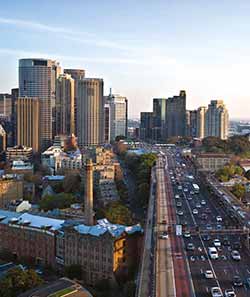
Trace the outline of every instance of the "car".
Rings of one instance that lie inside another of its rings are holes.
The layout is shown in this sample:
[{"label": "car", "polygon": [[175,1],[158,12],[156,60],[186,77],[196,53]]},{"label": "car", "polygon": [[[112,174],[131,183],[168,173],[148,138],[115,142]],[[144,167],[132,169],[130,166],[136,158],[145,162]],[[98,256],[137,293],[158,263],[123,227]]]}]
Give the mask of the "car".
[{"label": "car", "polygon": [[188,251],[194,251],[195,247],[193,243],[188,243],[186,249]]},{"label": "car", "polygon": [[193,209],[192,213],[195,215],[199,214],[198,213],[198,210],[197,209]]},{"label": "car", "polygon": [[222,225],[221,224],[217,224],[216,227],[217,230],[221,230],[222,229]]},{"label": "car", "polygon": [[225,297],[236,297],[236,294],[234,290],[232,289],[226,289],[224,293]]},{"label": "car", "polygon": [[168,239],[168,235],[166,234],[162,234],[158,237],[161,239]]},{"label": "car", "polygon": [[192,200],[192,198],[193,197],[189,196],[188,195],[187,200],[191,201],[189,200]]},{"label": "car", "polygon": [[240,261],[241,259],[240,253],[236,250],[233,250],[231,253],[231,255],[232,259],[236,261]]},{"label": "car", "polygon": [[213,242],[214,246],[217,247],[221,247],[221,243],[219,239],[214,239]]},{"label": "car", "polygon": [[[182,190],[182,186],[180,186],[182,185],[178,186],[178,190]],[[178,175],[179,175],[179,174],[178,173]]]},{"label": "car", "polygon": [[205,211],[208,215],[209,214],[211,213],[211,209],[210,208],[206,208]]},{"label": "car", "polygon": [[201,200],[201,205],[206,205],[206,201],[205,200]]},{"label": "car", "polygon": [[222,222],[222,217],[221,216],[217,216],[216,219],[217,222]]},{"label": "car", "polygon": [[207,230],[212,230],[212,226],[209,224],[207,224],[206,227]]},{"label": "car", "polygon": [[203,240],[205,241],[209,241],[211,238],[208,234],[204,234],[202,237]]},{"label": "car", "polygon": [[182,203],[181,202],[177,202],[176,205],[178,207],[182,207]]},{"label": "car", "polygon": [[250,277],[246,279],[246,285],[249,289],[250,288]]},{"label": "car", "polygon": [[223,295],[221,289],[218,287],[212,287],[211,289],[211,293],[212,297],[223,297]]},{"label": "car", "polygon": [[177,215],[182,216],[184,214],[182,210],[178,210],[180,211],[177,211]]},{"label": "car", "polygon": [[195,194],[194,191],[190,191],[190,194],[193,195]]},{"label": "car", "polygon": [[236,275],[238,276],[234,276],[233,280],[233,284],[235,287],[239,287],[243,286],[243,283],[240,277],[241,276]]},{"label": "car", "polygon": [[212,271],[210,270],[206,270],[204,273],[205,278],[208,279],[213,279],[214,277],[214,275]]},{"label": "car", "polygon": [[224,246],[230,246],[230,240],[229,242],[228,238],[224,238],[223,243]]},{"label": "car", "polygon": [[197,203],[196,206],[196,208],[201,208],[201,204],[199,203]]},{"label": "car", "polygon": [[183,234],[184,237],[186,238],[190,238],[191,236],[190,231],[185,231]]},{"label": "car", "polygon": [[188,192],[188,189],[186,188],[185,187],[183,191],[185,192]]},{"label": "car", "polygon": [[239,242],[234,242],[233,245],[233,249],[237,250],[241,249],[241,243]]},{"label": "car", "polygon": [[201,218],[203,220],[207,220],[208,216],[206,215],[208,214],[202,213]]},{"label": "car", "polygon": [[179,195],[175,195],[175,199],[179,199],[181,197]]}]

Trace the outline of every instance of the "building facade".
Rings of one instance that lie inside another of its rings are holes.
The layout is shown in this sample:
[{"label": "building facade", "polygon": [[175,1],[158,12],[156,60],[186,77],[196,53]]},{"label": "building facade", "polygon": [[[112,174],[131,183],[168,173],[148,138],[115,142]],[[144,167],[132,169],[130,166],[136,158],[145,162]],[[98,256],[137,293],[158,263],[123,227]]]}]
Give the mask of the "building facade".
[{"label": "building facade", "polygon": [[116,136],[122,136],[120,135],[127,137],[128,116],[128,102],[127,98],[116,94],[110,94],[110,95],[106,97],[106,103],[108,103],[110,107],[110,137],[111,141],[115,140]]},{"label": "building facade", "polygon": [[210,103],[206,112],[205,119],[205,137],[212,136],[218,137],[222,139],[226,139],[229,137],[228,136],[229,115],[223,100],[212,100]]},{"label": "building facade", "polygon": [[166,111],[167,119],[167,137],[185,136],[186,134],[186,95],[185,91],[180,91],[180,95],[179,96],[175,96],[167,99]]},{"label": "building facade", "polygon": [[153,121],[154,117],[153,116],[153,112],[141,112],[140,115],[140,139],[144,141],[151,141],[153,136],[152,133],[153,125]]},{"label": "building facade", "polygon": [[35,97],[39,98],[40,104],[39,111],[40,109],[40,129],[39,134],[40,144],[42,149],[46,149],[51,143],[53,137],[55,133],[55,107],[56,85],[56,80],[61,70],[59,64],[55,61],[43,59],[20,59],[19,62],[19,97]]},{"label": "building facade", "polygon": [[199,107],[197,110],[197,133],[196,137],[199,138],[203,139],[205,136],[205,119],[207,108],[203,106],[204,107]]},{"label": "building facade", "polygon": [[56,135],[61,135],[59,134],[68,135],[75,134],[75,93],[74,95],[75,90],[74,81],[69,74],[63,74],[58,77],[56,85]]},{"label": "building facade", "polygon": [[39,137],[40,133],[40,103],[38,98],[24,97],[22,99],[20,96],[16,102],[16,107],[17,129],[17,145],[22,146],[31,147],[35,153],[40,150],[40,141]]},{"label": "building facade", "polygon": [[77,118],[78,94],[77,82],[80,80],[85,78],[85,70],[81,69],[64,69],[64,73],[67,74],[71,75],[71,78],[74,79],[74,111],[75,129],[75,133],[77,137],[77,130],[78,132],[77,125],[78,121]]},{"label": "building facade", "polygon": [[166,141],[167,135],[167,126],[166,122],[167,120],[166,116],[167,106],[167,99],[163,98],[154,98],[153,101],[153,122],[154,120],[153,127],[153,137],[155,141]]},{"label": "building facade", "polygon": [[94,78],[85,78],[77,82],[77,94],[78,98],[77,105],[77,123],[78,121],[77,131],[78,143],[80,147],[87,146],[92,146],[99,145],[104,143],[104,108],[103,85],[103,80]]},{"label": "building facade", "polygon": [[0,208],[7,208],[11,201],[16,200],[22,199],[23,197],[23,181],[20,176],[7,174],[7,175],[2,176],[0,179]]}]

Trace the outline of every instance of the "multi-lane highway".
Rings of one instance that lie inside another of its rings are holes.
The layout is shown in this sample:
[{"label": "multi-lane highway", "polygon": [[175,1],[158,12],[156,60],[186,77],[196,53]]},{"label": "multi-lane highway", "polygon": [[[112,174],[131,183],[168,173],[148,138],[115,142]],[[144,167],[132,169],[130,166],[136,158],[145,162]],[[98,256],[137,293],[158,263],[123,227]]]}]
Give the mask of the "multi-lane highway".
[{"label": "multi-lane highway", "polygon": [[[250,257],[249,252],[244,246],[244,230],[234,229],[235,223],[218,200],[207,192],[193,174],[193,169],[190,164],[180,157],[178,152],[173,151],[172,153],[167,153],[168,168],[165,172],[166,178],[170,177],[173,191],[171,198],[175,205],[175,209],[177,216],[177,223],[183,226],[183,235],[184,247],[188,261],[191,273],[195,296],[212,296],[211,291],[211,287],[219,287],[224,294],[225,290],[232,289],[239,296],[250,296],[249,280],[250,276]],[[218,259],[212,259],[209,255],[209,247],[216,247],[218,254]],[[241,259],[237,261],[232,258],[232,250],[236,250],[239,252]],[[196,193],[193,184],[199,184],[200,190]],[[206,278],[205,271],[209,271],[212,278]],[[239,286],[233,283],[234,277],[238,277],[238,282]]]}]

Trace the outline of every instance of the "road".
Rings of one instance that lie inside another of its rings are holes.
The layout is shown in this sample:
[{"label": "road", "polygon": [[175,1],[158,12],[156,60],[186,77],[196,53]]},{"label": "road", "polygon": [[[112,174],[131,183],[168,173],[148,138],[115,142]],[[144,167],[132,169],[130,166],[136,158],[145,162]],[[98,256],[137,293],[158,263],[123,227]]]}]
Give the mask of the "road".
[{"label": "road", "polygon": [[[250,296],[250,290],[246,284],[246,280],[250,275],[250,258],[249,251],[244,246],[243,235],[236,234],[242,230],[234,229],[235,223],[229,215],[227,211],[216,197],[208,193],[205,187],[200,186],[200,193],[194,193],[193,184],[201,182],[193,174],[193,170],[192,165],[181,158],[178,152],[173,151],[172,153],[167,153],[168,163],[169,167],[166,171],[166,175],[170,173],[173,191],[172,200],[175,206],[175,211],[178,215],[177,222],[183,226],[184,230],[191,231],[191,237],[187,231],[187,236],[182,239],[186,248],[190,242],[194,245],[194,250],[187,250],[186,253],[190,269],[196,297],[211,296],[210,291],[212,287],[220,287],[223,293],[226,289],[233,288],[238,296]],[[213,239],[219,239],[222,244],[218,249],[219,259],[215,260],[210,259],[208,253],[208,248],[214,246]],[[241,258],[240,262],[233,260],[231,256],[232,249],[238,249],[237,242],[243,247],[239,250]],[[233,287],[233,281],[234,276],[239,276],[242,280],[244,286],[238,287]],[[206,279],[203,273],[207,270],[211,270],[214,276],[214,279]],[[221,217],[221,222],[217,222],[217,217]],[[208,235],[209,239],[204,241]]]}]

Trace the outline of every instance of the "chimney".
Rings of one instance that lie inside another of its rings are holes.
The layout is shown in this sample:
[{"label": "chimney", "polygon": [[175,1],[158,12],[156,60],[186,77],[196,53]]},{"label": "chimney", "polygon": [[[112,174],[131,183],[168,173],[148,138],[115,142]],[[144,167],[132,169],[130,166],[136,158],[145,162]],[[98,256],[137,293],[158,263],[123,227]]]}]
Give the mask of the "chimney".
[{"label": "chimney", "polygon": [[92,159],[88,159],[86,163],[85,170],[86,170],[85,181],[85,188],[84,203],[85,221],[86,225],[90,225],[89,226],[93,225],[93,166]]}]

